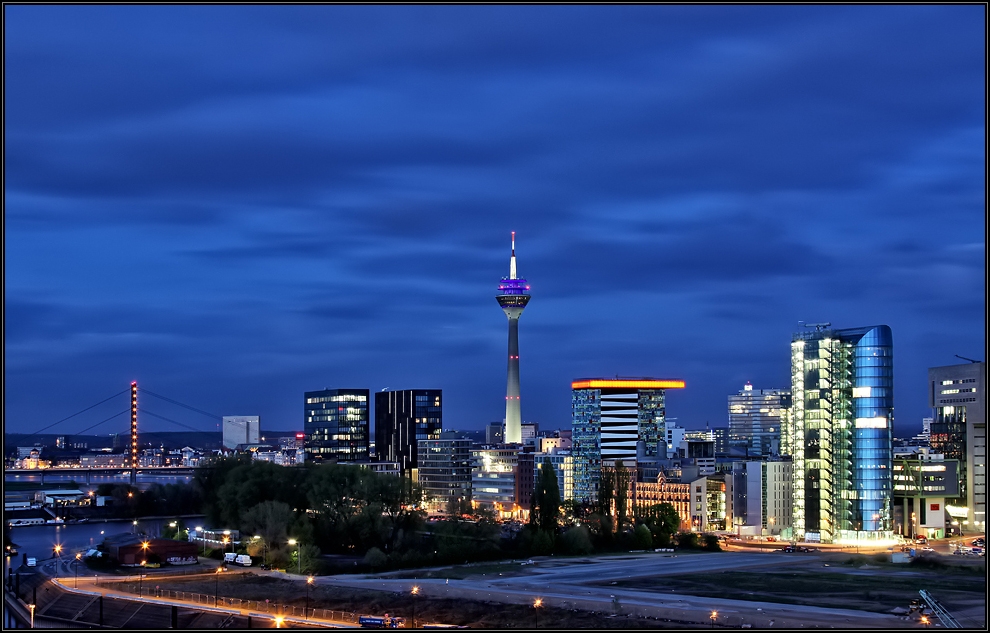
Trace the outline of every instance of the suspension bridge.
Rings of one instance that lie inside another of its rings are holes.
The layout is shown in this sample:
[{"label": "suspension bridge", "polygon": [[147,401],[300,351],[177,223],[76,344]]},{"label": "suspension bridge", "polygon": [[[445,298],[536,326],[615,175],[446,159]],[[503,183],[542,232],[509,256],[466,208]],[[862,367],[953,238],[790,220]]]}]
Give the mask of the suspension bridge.
[{"label": "suspension bridge", "polygon": [[[118,401],[129,393],[129,407],[71,434],[82,435],[112,421],[129,414],[129,447],[120,465],[105,465],[89,467],[61,467],[38,469],[20,469],[6,468],[5,473],[12,474],[25,473],[40,474],[43,482],[45,474],[85,474],[88,484],[93,474],[129,473],[132,485],[135,484],[138,472],[152,470],[160,474],[191,474],[195,468],[175,466],[157,467],[140,466],[139,418],[149,416],[196,433],[215,430],[215,426],[222,421],[222,417],[138,386],[137,381],[132,381],[128,388],[37,430],[32,434],[18,441],[22,443],[28,442],[46,432],[61,432],[63,424],[108,403]],[[152,411],[145,406],[139,406],[139,394],[142,401],[148,396],[166,404],[183,408],[211,420],[211,428],[198,428]],[[149,431],[141,431],[142,437],[159,435]]]}]

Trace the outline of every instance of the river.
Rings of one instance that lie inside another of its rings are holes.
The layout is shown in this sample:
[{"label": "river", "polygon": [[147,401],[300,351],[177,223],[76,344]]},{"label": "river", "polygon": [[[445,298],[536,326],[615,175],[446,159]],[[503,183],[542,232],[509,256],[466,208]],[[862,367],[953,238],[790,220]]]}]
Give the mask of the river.
[{"label": "river", "polygon": [[[84,487],[90,487],[95,489],[98,485],[105,483],[113,483],[126,484],[130,482],[129,474],[112,474],[92,475],[87,486],[87,476],[85,472],[79,473],[45,473],[44,478],[46,483],[65,482],[74,481]],[[192,479],[192,475],[160,475],[152,473],[143,473],[139,472],[137,476],[138,487],[145,488],[153,483],[165,484],[172,483],[189,483]],[[25,473],[11,474],[5,473],[5,482],[41,482],[41,474]]]}]

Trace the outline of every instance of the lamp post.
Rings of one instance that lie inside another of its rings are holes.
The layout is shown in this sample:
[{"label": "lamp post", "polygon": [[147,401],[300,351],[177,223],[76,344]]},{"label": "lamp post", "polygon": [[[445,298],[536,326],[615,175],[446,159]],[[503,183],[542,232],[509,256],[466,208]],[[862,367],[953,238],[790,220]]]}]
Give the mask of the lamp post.
[{"label": "lamp post", "polygon": [[930,625],[930,621],[928,617],[926,615],[922,615],[920,619],[921,624],[923,624],[926,628]]},{"label": "lamp post", "polygon": [[539,609],[542,605],[542,598],[536,598],[533,604],[534,608],[535,620],[535,628],[539,629],[538,628],[538,613]]},{"label": "lamp post", "polygon": [[276,628],[281,628],[281,625],[284,620],[283,616],[278,616],[275,618]]},{"label": "lamp post", "polygon": [[716,620],[717,620],[717,612],[718,611],[714,610],[711,613],[710,617],[711,623],[711,627],[714,628]]},{"label": "lamp post", "polygon": [[415,614],[416,598],[419,592],[419,587],[415,585],[411,588],[412,602],[412,619],[411,628],[416,628],[416,618]]},{"label": "lamp post", "polygon": [[230,543],[230,539],[227,535],[222,538],[223,554],[223,565],[226,565],[226,556],[225,558],[226,550],[226,545],[229,541]]},{"label": "lamp post", "polygon": [[310,575],[307,579],[307,585],[306,605],[304,613],[304,619],[308,619],[309,604],[310,592],[310,587],[314,581],[314,577]]},{"label": "lamp post", "polygon": [[81,553],[76,553],[75,558],[76,562],[75,567],[75,573],[74,586],[77,590],[78,586],[78,570],[81,558]]},{"label": "lamp post", "polygon": [[143,596],[143,569],[146,564],[147,560],[142,560],[140,569],[139,570],[139,597]]},{"label": "lamp post", "polygon": [[30,617],[31,615],[30,624],[30,628],[34,629],[34,615],[36,606],[37,605],[33,604],[28,605],[28,606],[30,610]]},{"label": "lamp post", "polygon": [[294,539],[289,539],[288,542],[289,546],[295,545],[297,548],[297,554],[299,573],[301,576],[301,554],[300,549],[301,543]]},{"label": "lamp post", "polygon": [[138,522],[136,519],[132,521],[132,533],[136,533],[136,528],[138,524]]},{"label": "lamp post", "polygon": [[219,576],[222,571],[222,567],[218,567],[215,573],[215,597],[214,606],[216,607],[218,604],[218,590]]},{"label": "lamp post", "polygon": [[59,569],[60,561],[60,556],[62,549],[61,544],[56,544],[53,549],[56,558],[55,569],[55,578],[57,578]]}]

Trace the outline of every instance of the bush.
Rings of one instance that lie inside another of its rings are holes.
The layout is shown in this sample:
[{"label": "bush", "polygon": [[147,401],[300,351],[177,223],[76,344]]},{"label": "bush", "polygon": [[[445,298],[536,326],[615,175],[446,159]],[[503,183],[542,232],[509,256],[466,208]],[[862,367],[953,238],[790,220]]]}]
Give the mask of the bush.
[{"label": "bush", "polygon": [[648,549],[652,548],[653,538],[650,530],[645,524],[640,524],[634,531],[634,549]]},{"label": "bush", "polygon": [[364,564],[375,570],[382,568],[388,563],[388,557],[383,551],[376,547],[372,547],[366,554],[363,561]]},{"label": "bush", "polygon": [[705,534],[703,537],[703,549],[707,551],[721,551],[717,536],[713,534]]},{"label": "bush", "polygon": [[531,541],[530,548],[533,555],[548,555],[552,553],[553,549],[553,543],[550,536],[545,531],[539,530]]},{"label": "bush", "polygon": [[559,540],[560,546],[563,553],[574,555],[584,555],[591,554],[594,549],[592,544],[589,530],[583,526],[577,526],[566,531]]},{"label": "bush", "polygon": [[682,532],[677,535],[677,547],[684,549],[698,549],[698,534],[691,532]]}]

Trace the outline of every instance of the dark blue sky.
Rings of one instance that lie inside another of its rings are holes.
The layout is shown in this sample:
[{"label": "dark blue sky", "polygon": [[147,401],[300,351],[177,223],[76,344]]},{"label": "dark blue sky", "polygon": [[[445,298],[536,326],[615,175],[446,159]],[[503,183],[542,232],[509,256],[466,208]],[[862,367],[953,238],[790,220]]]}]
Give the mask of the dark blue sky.
[{"label": "dark blue sky", "polygon": [[[687,427],[727,424],[727,397],[749,380],[758,388],[789,387],[789,342],[799,320],[849,327],[888,323],[895,341],[895,430],[914,433],[927,413],[926,368],[985,357],[986,16],[984,6],[295,6],[7,6],[5,11],[5,424],[8,431],[32,431],[120,391],[134,378],[152,391],[218,414],[261,414],[263,429],[302,429],[303,391],[332,387],[443,388],[445,428],[476,428],[504,416],[506,321],[494,298],[499,278],[508,274],[509,231],[516,230],[520,274],[531,281],[533,298],[520,323],[523,418],[553,429],[570,425],[570,381],[576,377],[625,375],[684,379],[688,388],[668,396],[668,415]],[[162,415],[201,427],[203,417],[148,402]],[[108,405],[58,427],[69,434],[97,421]],[[181,430],[147,417],[148,429]],[[122,418],[96,430],[124,430]]]}]

